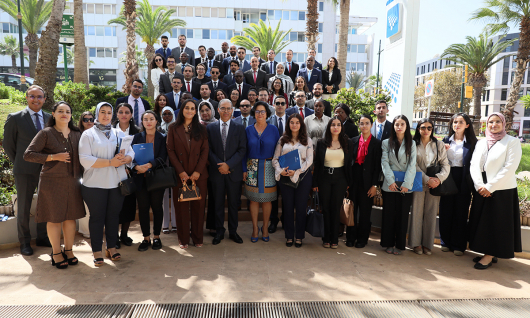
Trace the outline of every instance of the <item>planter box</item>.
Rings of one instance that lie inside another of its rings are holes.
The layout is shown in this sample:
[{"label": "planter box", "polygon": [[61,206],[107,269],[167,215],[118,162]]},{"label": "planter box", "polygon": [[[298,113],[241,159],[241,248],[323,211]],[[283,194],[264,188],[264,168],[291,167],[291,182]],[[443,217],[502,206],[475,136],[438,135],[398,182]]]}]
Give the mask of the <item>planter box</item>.
[{"label": "planter box", "polygon": [[522,226],[521,229],[522,248],[523,252],[530,253],[530,227],[526,226]]},{"label": "planter box", "polygon": [[[19,241],[18,238],[17,220],[16,215],[17,214],[16,207],[16,202],[17,196],[16,194],[12,196],[13,207],[13,211],[15,216],[11,216],[8,220],[4,222],[0,222],[0,244],[16,243]],[[34,216],[36,209],[37,194],[35,194],[33,198],[32,204],[30,210],[30,229],[32,236],[32,238],[36,238],[37,231],[36,224],[34,220]]]}]

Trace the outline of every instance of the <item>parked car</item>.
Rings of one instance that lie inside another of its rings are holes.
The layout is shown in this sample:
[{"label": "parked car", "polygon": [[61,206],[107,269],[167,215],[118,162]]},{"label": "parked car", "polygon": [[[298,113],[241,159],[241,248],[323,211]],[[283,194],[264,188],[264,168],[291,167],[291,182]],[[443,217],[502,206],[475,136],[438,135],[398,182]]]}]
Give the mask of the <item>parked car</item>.
[{"label": "parked car", "polygon": [[[17,89],[18,90],[20,90],[21,77],[22,76],[18,74],[0,73],[0,80],[7,86],[11,86]],[[33,84],[34,80],[33,78],[25,76],[27,87],[31,86]]]}]

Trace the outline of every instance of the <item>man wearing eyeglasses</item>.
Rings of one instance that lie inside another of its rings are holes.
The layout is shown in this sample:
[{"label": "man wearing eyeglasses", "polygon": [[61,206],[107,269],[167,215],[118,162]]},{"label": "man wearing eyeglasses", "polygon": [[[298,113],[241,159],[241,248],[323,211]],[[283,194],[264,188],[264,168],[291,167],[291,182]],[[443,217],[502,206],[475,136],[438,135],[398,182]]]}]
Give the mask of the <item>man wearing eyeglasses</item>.
[{"label": "man wearing eyeglasses", "polygon": [[245,99],[240,102],[240,107],[239,107],[241,114],[241,115],[233,119],[234,121],[235,122],[243,126],[244,126],[245,130],[248,126],[254,125],[256,121],[254,117],[250,115],[250,111],[252,107],[249,100]]},{"label": "man wearing eyeglasses", "polygon": [[[113,109],[117,109],[117,106],[122,103],[127,103],[132,106],[133,110],[133,118],[136,125],[140,127],[140,121],[142,114],[146,111],[151,109],[149,102],[144,99],[140,97],[143,90],[143,86],[144,86],[143,82],[139,79],[135,79],[131,85],[130,91],[131,91],[130,95],[125,97],[118,98],[116,101],[115,108]],[[113,120],[117,119],[116,118],[116,114],[113,115]]]},{"label": "man wearing eyeglasses", "polygon": [[213,196],[215,204],[216,222],[216,235],[212,242],[213,246],[219,244],[224,238],[224,234],[226,230],[224,226],[225,214],[225,194],[228,204],[228,224],[229,238],[239,244],[243,243],[242,238],[237,234],[238,220],[238,205],[241,194],[241,182],[243,178],[242,162],[246,154],[246,145],[247,141],[244,127],[232,120],[233,107],[231,101],[227,99],[223,99],[219,103],[220,120],[214,123],[207,125],[207,129],[209,145],[209,179],[213,185]]},{"label": "man wearing eyeglasses", "polygon": [[210,94],[210,98],[212,99],[216,99],[216,91],[217,89],[221,89],[226,92],[228,87],[228,85],[222,81],[219,77],[221,73],[220,67],[215,65],[211,68],[210,74],[211,72],[211,81],[207,83],[211,92]]},{"label": "man wearing eyeglasses", "polygon": [[174,57],[172,56],[168,56],[167,61],[166,61],[168,69],[164,75],[163,73],[160,77],[159,84],[159,93],[164,95],[169,93],[173,91],[172,85],[172,81],[174,77],[176,77],[181,78],[182,82],[184,80],[184,76],[181,74],[176,72],[175,67],[176,69],[176,61]]},{"label": "man wearing eyeglasses", "polygon": [[[42,107],[46,99],[46,95],[44,91],[40,86],[31,85],[26,92],[26,98],[28,105],[25,109],[8,115],[4,127],[4,132],[3,147],[10,160],[14,165],[13,171],[17,193],[17,228],[21,254],[28,256],[33,254],[33,250],[30,245],[31,238],[30,227],[30,209],[32,204],[33,196],[38,185],[42,165],[25,161],[23,158],[24,153],[36,134],[45,127],[45,123],[49,120],[50,114],[43,112]],[[52,247],[47,236],[46,223],[37,223],[37,233],[36,246]]]},{"label": "man wearing eyeglasses", "polygon": [[301,91],[298,91],[295,96],[295,100],[296,104],[294,107],[289,108],[286,112],[288,116],[295,113],[299,113],[302,117],[304,119],[309,116],[315,113],[314,112],[314,111],[305,106],[306,101],[306,97],[305,92]]}]

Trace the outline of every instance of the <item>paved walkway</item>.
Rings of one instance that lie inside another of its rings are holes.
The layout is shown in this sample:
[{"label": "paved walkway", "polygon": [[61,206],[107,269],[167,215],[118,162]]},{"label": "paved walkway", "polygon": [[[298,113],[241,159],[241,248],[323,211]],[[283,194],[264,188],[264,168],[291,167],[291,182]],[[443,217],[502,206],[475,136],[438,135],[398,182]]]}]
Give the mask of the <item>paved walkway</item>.
[{"label": "paved walkway", "polygon": [[33,256],[20,256],[18,248],[0,250],[0,289],[2,293],[0,305],[27,304],[50,305],[56,304],[218,302],[313,301],[332,301],[444,299],[521,298],[530,296],[530,259],[501,260],[490,269],[483,271],[473,269],[472,257],[477,256],[470,252],[461,257],[441,252],[438,245],[433,251],[433,256],[417,255],[408,250],[401,256],[388,255],[380,247],[377,233],[372,233],[372,239],[365,249],[347,248],[342,241],[337,250],[324,249],[319,238],[306,237],[303,248],[286,248],[283,229],[272,235],[269,244],[262,241],[254,244],[250,242],[251,222],[240,222],[240,234],[244,239],[244,244],[238,245],[227,238],[215,247],[211,243],[211,237],[205,236],[205,247],[182,250],[178,247],[176,234],[162,235],[164,249],[157,251],[138,252],[137,248],[141,235],[139,224],[134,222],[130,234],[136,243],[131,247],[121,247],[122,261],[114,263],[106,259],[104,266],[97,268],[93,266],[90,248],[85,239],[78,235],[74,250],[81,263],[62,271],[50,266],[50,249],[37,247]]}]

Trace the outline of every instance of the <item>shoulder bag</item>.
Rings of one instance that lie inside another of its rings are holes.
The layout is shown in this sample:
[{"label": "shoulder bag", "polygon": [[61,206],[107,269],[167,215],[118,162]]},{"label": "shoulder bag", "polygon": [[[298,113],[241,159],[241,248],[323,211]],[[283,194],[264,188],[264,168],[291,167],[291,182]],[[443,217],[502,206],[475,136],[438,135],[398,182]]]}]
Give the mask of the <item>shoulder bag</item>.
[{"label": "shoulder bag", "polygon": [[[458,193],[458,189],[452,177],[450,172],[445,181],[441,183],[438,187],[429,189],[430,194],[434,196],[442,196],[453,195]],[[435,165],[427,168],[426,175],[430,177],[436,177],[436,174],[440,172],[442,169],[438,159],[438,154],[439,152],[437,144],[436,149],[437,153]]]},{"label": "shoulder bag", "polygon": [[176,172],[174,168],[165,164],[161,158],[156,158],[159,164],[157,169],[151,170],[146,172],[147,191],[152,191],[162,189],[169,188],[178,186],[178,180],[176,174]]},{"label": "shoulder bag", "polygon": [[[120,191],[123,196],[127,196],[136,192],[137,188],[133,178],[131,176],[127,167],[125,170],[127,174],[127,179],[123,180],[119,182],[118,186],[120,189]],[[117,168],[116,167],[116,172],[119,176]]]},{"label": "shoulder bag", "polygon": [[343,200],[343,205],[341,206],[340,213],[340,223],[341,223],[347,226],[353,226],[355,225],[354,214],[354,204],[348,197],[348,192],[347,190],[345,198]]},{"label": "shoulder bag", "polygon": [[320,210],[320,208],[318,192],[314,192],[313,194],[311,206],[308,209],[306,219],[306,232],[307,232],[314,237],[322,237],[324,234],[324,220],[323,215]]}]

